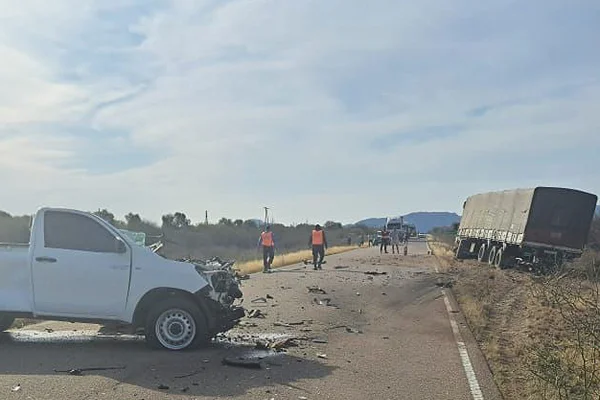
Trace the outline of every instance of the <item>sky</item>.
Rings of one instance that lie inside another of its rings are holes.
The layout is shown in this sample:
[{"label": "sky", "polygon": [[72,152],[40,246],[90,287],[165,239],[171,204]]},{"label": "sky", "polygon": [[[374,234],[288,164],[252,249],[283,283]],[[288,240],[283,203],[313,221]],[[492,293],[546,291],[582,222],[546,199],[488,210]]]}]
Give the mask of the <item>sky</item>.
[{"label": "sky", "polygon": [[570,187],[600,194],[600,3],[596,0],[465,1],[427,0],[165,0],[0,0],[0,208],[14,214],[31,214],[40,206],[61,206],[85,210],[108,209],[120,217],[131,211],[157,222],[163,214],[183,210],[194,222],[203,221],[206,209],[210,219],[261,217],[263,206],[269,206],[276,221],[291,223],[333,220],[348,223],[367,217],[404,214],[415,211],[460,211],[465,197],[479,192],[544,185]]}]

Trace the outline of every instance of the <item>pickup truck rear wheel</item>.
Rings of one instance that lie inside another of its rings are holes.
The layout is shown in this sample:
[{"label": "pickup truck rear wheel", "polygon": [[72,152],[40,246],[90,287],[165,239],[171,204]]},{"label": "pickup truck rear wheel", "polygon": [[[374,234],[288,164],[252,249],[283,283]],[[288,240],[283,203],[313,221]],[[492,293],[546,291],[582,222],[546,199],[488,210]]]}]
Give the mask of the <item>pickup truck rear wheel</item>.
[{"label": "pickup truck rear wheel", "polygon": [[10,328],[13,323],[15,318],[8,315],[7,315],[0,313],[0,332],[2,332]]},{"label": "pickup truck rear wheel", "polygon": [[166,299],[160,302],[150,311],[146,322],[145,333],[146,341],[149,346],[155,348],[161,348],[176,351],[194,348],[209,340],[206,330],[206,320],[201,310],[194,302],[182,297]]}]

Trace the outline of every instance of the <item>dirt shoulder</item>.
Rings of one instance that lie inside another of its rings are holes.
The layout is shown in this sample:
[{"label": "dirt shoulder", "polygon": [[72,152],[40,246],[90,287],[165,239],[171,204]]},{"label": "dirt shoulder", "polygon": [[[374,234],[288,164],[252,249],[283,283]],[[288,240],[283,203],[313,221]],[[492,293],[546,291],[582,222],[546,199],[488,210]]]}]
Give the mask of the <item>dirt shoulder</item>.
[{"label": "dirt shoulder", "polygon": [[[580,399],[597,392],[595,377],[596,370],[600,369],[600,361],[593,346],[580,337],[586,332],[600,325],[598,317],[598,296],[593,297],[593,285],[566,275],[559,276],[536,277],[531,273],[512,270],[500,270],[469,260],[455,260],[449,246],[436,242],[431,244],[431,248],[438,259],[443,273],[453,282],[452,291],[483,353],[487,359],[497,384],[505,399]],[[575,311],[567,315],[570,306]],[[576,356],[583,351],[584,356]],[[553,295],[556,301],[549,300]]]}]

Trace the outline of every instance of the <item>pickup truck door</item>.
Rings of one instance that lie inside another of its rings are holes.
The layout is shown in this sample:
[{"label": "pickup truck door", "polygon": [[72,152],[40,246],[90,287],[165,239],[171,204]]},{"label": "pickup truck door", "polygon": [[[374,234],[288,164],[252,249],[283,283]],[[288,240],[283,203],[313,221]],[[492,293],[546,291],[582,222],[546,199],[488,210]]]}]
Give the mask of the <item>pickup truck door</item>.
[{"label": "pickup truck door", "polygon": [[46,210],[43,215],[43,222],[35,234],[33,246],[32,267],[35,312],[40,315],[63,316],[79,316],[85,318],[97,318],[118,319],[125,309],[129,285],[131,264],[131,250],[123,241],[93,217],[87,214],[60,210]]}]

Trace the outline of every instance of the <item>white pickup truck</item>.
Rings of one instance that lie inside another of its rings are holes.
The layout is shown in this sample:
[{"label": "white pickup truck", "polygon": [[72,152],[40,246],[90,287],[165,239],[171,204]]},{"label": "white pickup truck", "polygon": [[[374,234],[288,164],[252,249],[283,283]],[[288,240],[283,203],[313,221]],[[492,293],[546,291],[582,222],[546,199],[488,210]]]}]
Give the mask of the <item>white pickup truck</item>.
[{"label": "white pickup truck", "polygon": [[231,329],[244,314],[243,308],[234,306],[235,300],[242,297],[238,282],[230,269],[208,268],[204,266],[168,260],[137,244],[130,238],[100,218],[88,213],[74,210],[50,208],[41,208],[35,215],[31,229],[30,243],[21,245],[0,244],[0,332],[9,328],[16,317],[101,323],[125,323],[138,330],[143,329],[147,343],[153,347],[179,350],[194,347],[208,341],[219,333]]}]

